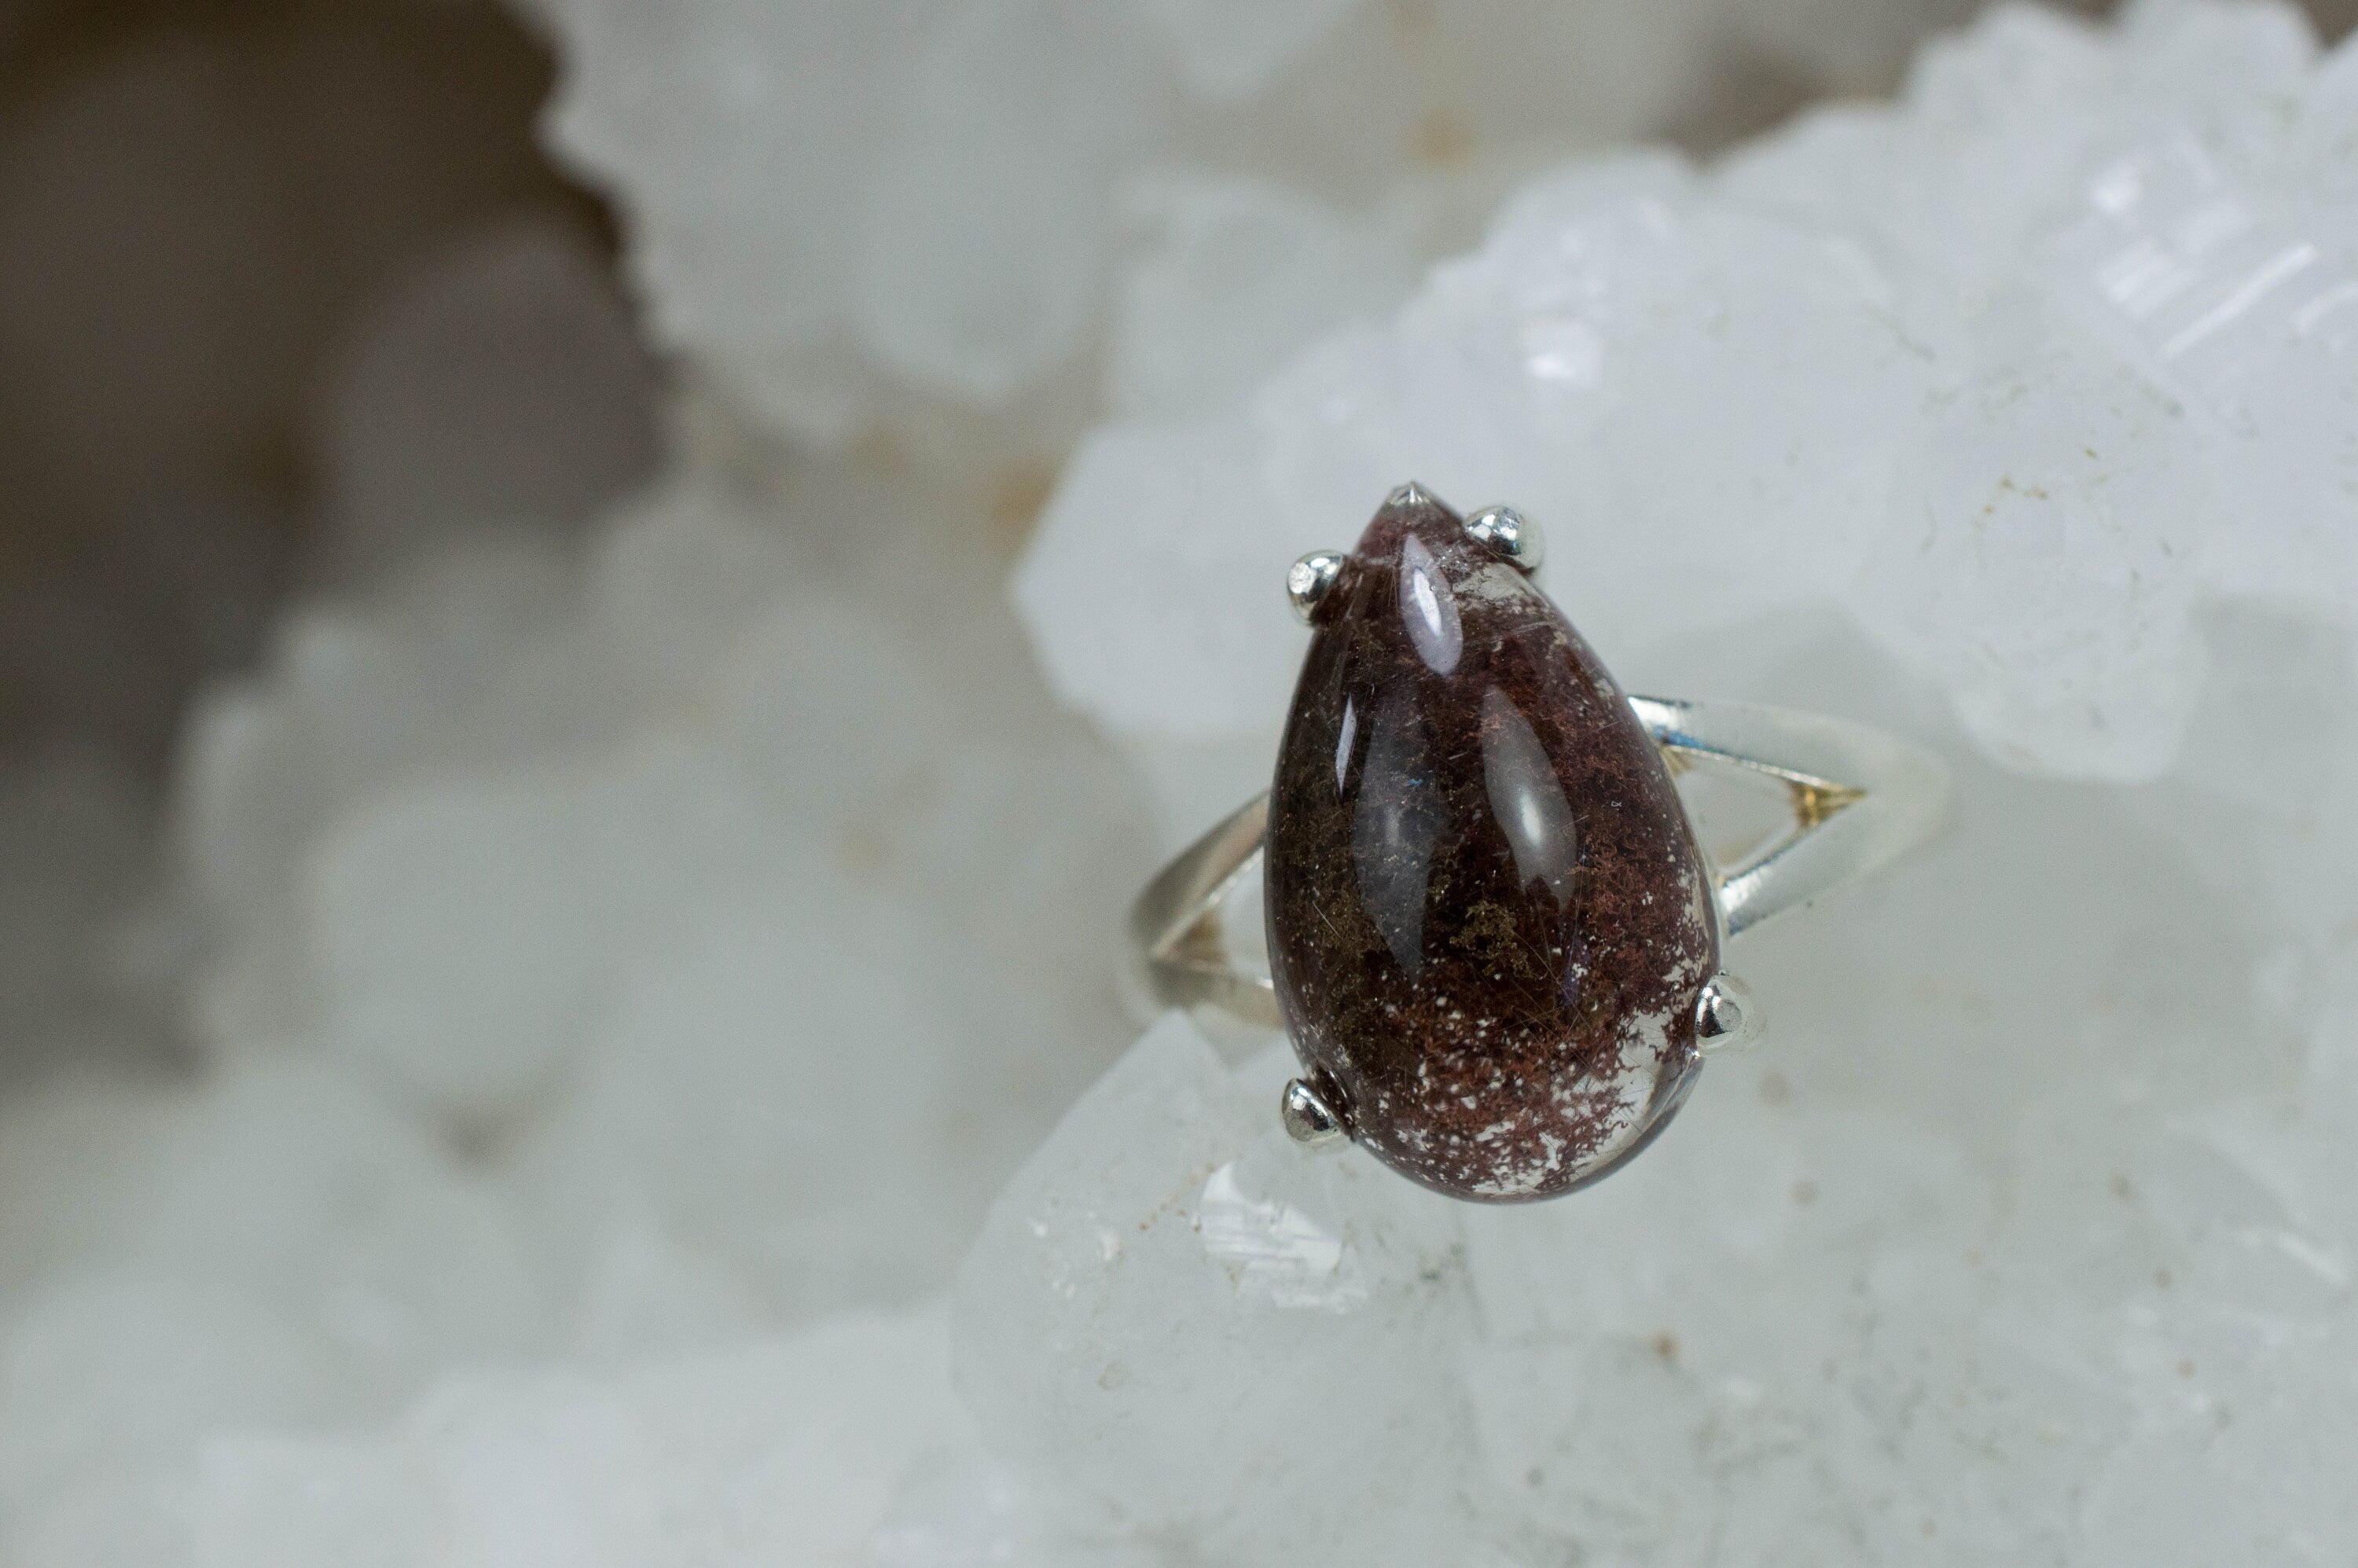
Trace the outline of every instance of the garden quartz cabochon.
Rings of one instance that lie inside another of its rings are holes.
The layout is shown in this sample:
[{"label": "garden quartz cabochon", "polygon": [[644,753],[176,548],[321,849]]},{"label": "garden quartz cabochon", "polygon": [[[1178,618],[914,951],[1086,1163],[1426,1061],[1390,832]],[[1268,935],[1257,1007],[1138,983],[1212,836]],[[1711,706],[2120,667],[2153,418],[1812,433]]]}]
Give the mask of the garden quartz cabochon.
[{"label": "garden quartz cabochon", "polygon": [[1514,563],[1467,533],[1464,519],[1412,483],[1390,495],[1314,613],[1317,623],[1285,728],[1271,796],[1266,871],[1270,951],[1280,1002],[1314,1087],[1362,1146],[1417,1181],[1460,1197],[1508,1201],[1557,1195],[1606,1174],[1667,1123],[1700,1065],[1693,1032],[1697,997],[1718,968],[1718,924],[1707,875],[1665,763],[1615,682],[1564,616]]}]

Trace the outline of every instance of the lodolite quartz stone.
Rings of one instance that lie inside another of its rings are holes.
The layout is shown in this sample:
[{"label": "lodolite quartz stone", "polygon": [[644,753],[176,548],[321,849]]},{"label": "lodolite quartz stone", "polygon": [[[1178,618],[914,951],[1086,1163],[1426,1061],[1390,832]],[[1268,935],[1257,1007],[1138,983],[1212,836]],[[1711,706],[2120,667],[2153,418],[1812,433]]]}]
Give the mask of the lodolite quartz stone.
[{"label": "lodolite quartz stone", "polygon": [[1558,1195],[1602,1176],[1644,1146],[1677,1108],[1698,1067],[1693,1016],[1702,987],[1718,971],[1718,930],[1708,877],[1666,765],[1619,688],[1560,611],[1520,569],[1466,534],[1461,517],[1411,485],[1386,501],[1323,600],[1285,730],[1271,794],[1264,870],[1269,945],[1279,1000],[1307,1076],[1357,1142],[1411,1178],[1459,1197],[1507,1202]]}]

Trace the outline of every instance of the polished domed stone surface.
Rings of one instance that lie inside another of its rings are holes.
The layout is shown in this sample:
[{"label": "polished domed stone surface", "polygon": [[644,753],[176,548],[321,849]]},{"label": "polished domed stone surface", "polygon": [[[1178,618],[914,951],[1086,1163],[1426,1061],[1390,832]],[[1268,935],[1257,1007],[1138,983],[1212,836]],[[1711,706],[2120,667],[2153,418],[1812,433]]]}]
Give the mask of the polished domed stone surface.
[{"label": "polished domed stone surface", "polygon": [[1272,969],[1282,1007],[1310,1079],[1358,1142],[1405,1174],[1454,1195],[1505,1201],[1553,1195],[1598,1177],[1641,1147],[1680,1102],[1697,1064],[1693,1019],[1700,990],[1718,969],[1717,932],[1708,880],[1666,766],[1616,684],[1561,612],[1519,569],[1464,534],[1462,519],[1419,489],[1404,486],[1378,514],[1324,601],[1287,722],[1271,800],[1264,877]]}]

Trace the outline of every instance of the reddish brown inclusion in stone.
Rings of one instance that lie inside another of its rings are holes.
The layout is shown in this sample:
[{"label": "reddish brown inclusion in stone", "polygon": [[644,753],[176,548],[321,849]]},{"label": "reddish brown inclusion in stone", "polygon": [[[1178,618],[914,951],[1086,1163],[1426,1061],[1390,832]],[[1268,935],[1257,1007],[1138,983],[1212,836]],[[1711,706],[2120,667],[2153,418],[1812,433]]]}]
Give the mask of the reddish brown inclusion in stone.
[{"label": "reddish brown inclusion in stone", "polygon": [[1645,1145],[1682,1099],[1695,1069],[1694,1006],[1718,966],[1717,925],[1708,880],[1666,766],[1618,687],[1562,613],[1520,570],[1464,533],[1463,519],[1412,486],[1379,510],[1324,602],[1287,721],[1271,799],[1264,875],[1271,955],[1278,998],[1308,1076],[1360,1144],[1413,1179],[1455,1196],[1506,1201],[1557,1195],[1601,1176]]}]

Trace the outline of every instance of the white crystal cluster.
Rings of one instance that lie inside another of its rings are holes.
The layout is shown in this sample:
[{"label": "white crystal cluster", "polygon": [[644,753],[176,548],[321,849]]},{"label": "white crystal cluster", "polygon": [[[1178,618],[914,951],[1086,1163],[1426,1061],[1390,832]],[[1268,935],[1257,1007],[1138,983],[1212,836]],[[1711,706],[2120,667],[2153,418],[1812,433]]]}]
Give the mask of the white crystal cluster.
[{"label": "white crystal cluster", "polygon": [[[2358,63],[2277,6],[2151,3],[2104,27],[2008,8],[1927,49],[1895,103],[1820,111],[1709,166],[1616,153],[1522,180],[1473,250],[1416,279],[1451,201],[1398,138],[1448,59],[1548,81],[1550,33],[1444,4],[546,5],[570,55],[564,139],[622,184],[650,305],[695,385],[672,477],[574,548],[532,535],[473,543],[287,619],[260,675],[212,695],[191,722],[171,809],[172,885],[106,952],[168,999],[200,1060],[169,1081],[92,1070],[0,1103],[0,1565],[831,1564],[865,1567],[2347,1563],[2358,1552]],[[1945,745],[1959,776],[1951,836],[1874,887],[1734,950],[1772,1023],[1759,1054],[1717,1064],[1657,1146],[1598,1189],[1533,1208],[1451,1206],[1351,1153],[1304,1154],[1274,1124],[1284,1045],[1215,1044],[1174,1015],[1122,1049],[1109,982],[1122,905],[1154,856],[1265,775],[1301,643],[1279,588],[1294,554],[1350,540],[1384,490],[1413,475],[1461,505],[1510,499],[1549,529],[1548,585],[1628,685],[1851,713]],[[1057,356],[1096,352],[1107,414],[1065,470],[1013,583],[1032,655],[1096,734],[1042,691],[994,579],[1041,481],[971,427],[1038,431]],[[64,772],[23,784],[12,867],[135,813]],[[70,1033],[90,1011],[14,960],[0,979],[16,1026]],[[1537,92],[1483,104],[1540,142],[1618,125]],[[98,947],[103,887],[56,925],[0,902],[27,951]],[[1674,97],[1650,52],[1624,70],[1582,57],[1563,80]],[[767,438],[883,420],[840,458],[777,457]]]},{"label": "white crystal cluster", "polygon": [[[1266,579],[1302,550],[1349,537],[1370,496],[1411,472],[1466,506],[1505,495],[1554,530],[1557,595],[1595,640],[1621,650],[1714,635],[1798,602],[1839,604],[1882,644],[1947,687],[1974,737],[2016,767],[2074,776],[2144,780],[2169,767],[2200,683],[2195,615],[2221,598],[2261,598],[2342,615],[2358,593],[2358,564],[2343,539],[2358,481],[2358,272],[2349,156],[2358,115],[2358,57],[2319,63],[2305,22],[2288,10],[2137,10],[2115,40],[2058,16],[2012,10],[1925,54],[1898,106],[1823,111],[1704,172],[1662,154],[1595,160],[1519,191],[1474,253],[1443,265],[1394,318],[1329,337],[1252,392],[1203,418],[1126,420],[1096,431],[1078,460],[1020,589],[1061,690],[1114,730],[1184,736],[1262,725],[1282,706],[1292,634],[1281,607],[1248,601],[1208,628],[1196,607],[1247,562]],[[1218,508],[1196,500],[1213,473],[1228,488]]]},{"label": "white crystal cluster", "polygon": [[[1520,189],[1471,254],[1444,264],[1389,319],[1334,332],[1222,408],[1103,425],[1076,456],[1015,589],[1055,685],[1154,768],[1166,800],[1200,817],[1265,767],[1301,640],[1274,587],[1296,553],[1351,539],[1376,496],[1412,476],[1466,506],[1509,499],[1548,526],[1551,589],[1632,685],[1825,707],[1958,737],[1962,817],[1948,843],[1868,894],[1736,954],[1774,1016],[1770,1054],[1711,1074],[1678,1126],[1626,1176],[1541,1211],[1474,1211],[1393,1281],[1452,1324],[1440,1356],[1375,1284],[1411,1194],[1303,1195],[1236,1139],[1210,1179],[1195,1152],[1168,1162],[1209,1262],[1231,1176],[1258,1207],[1261,1267],[1332,1257],[1314,1312],[1343,1314],[1268,1367],[1231,1345],[1196,1363],[1183,1340],[1206,1319],[1242,1332],[1255,1272],[1236,1268],[1226,1314],[1101,1307],[1083,1318],[1085,1356],[1136,1379],[1140,1344],[1164,1345],[1162,1433],[1199,1465],[1208,1367],[1239,1366],[1220,1453],[1279,1449],[1206,1490],[1252,1498],[1282,1462],[1287,1506],[1241,1526],[1204,1503],[1184,1511],[1218,1560],[1446,1560],[1420,1530],[1455,1541],[1460,1560],[1667,1563],[2343,1561],[2358,1544],[2341,1456],[2355,1450],[2358,1099],[2349,1070],[2352,647],[2358,378],[2358,50],[2322,57],[2300,17],[2275,7],[2147,5],[2106,28],[2008,8],[1924,52],[1896,104],[1822,111],[1704,169],[1660,154],[1594,159]],[[1022,1432],[1028,1454],[1147,1527],[1174,1530],[1117,1405],[974,1371],[968,1397]],[[968,1323],[1009,1325],[1008,1292],[1065,1330],[1071,1262],[1024,1256],[1017,1224],[1061,1238],[1092,1172],[1076,1116],[1040,1158],[1081,1172],[1044,1197],[1020,1180],[968,1264]],[[1095,1282],[1119,1292],[1130,1242]]]},{"label": "white crystal cluster", "polygon": [[[859,573],[709,481],[684,477],[611,520],[582,553],[516,542],[466,547],[362,600],[315,604],[288,622],[262,676],[216,693],[192,724],[176,822],[184,925],[200,935],[180,994],[205,1064],[195,1087],[79,1074],[11,1100],[0,1125],[0,1562],[308,1562],[499,1561],[558,1504],[508,1465],[618,1465],[652,1488],[658,1463],[692,1492],[753,1487],[734,1520],[689,1509],[696,1540],[803,1541],[824,1527],[795,1497],[855,1509],[860,1454],[828,1403],[784,1447],[771,1409],[816,1376],[866,1400],[868,1347],[920,1332],[894,1318],[698,1361],[830,1311],[904,1308],[940,1290],[997,1186],[1122,1040],[1109,937],[1125,888],[1148,871],[1147,827],[1120,768],[1022,676],[1021,644],[974,609],[949,633],[923,622],[990,584],[895,579],[892,607],[863,600]],[[674,1562],[678,1532],[625,1490],[600,1519],[562,1503],[582,1545],[551,1561]],[[878,479],[849,498],[819,477],[772,504],[881,529],[908,508],[954,515],[956,501]],[[433,1387],[422,1472],[362,1432]],[[940,1368],[881,1417],[879,1443],[924,1426],[949,1399]],[[715,1396],[742,1411],[735,1436],[708,1428]]]},{"label": "white crystal cluster", "polygon": [[[554,137],[591,178],[611,183],[635,223],[632,266],[645,288],[654,330],[782,429],[825,440],[931,407],[1022,395],[1029,422],[1063,429],[1071,402],[1049,393],[1113,337],[1210,333],[1186,379],[1229,391],[1313,332],[1398,293],[1414,261],[1463,249],[1504,178],[1575,146],[1662,132],[1707,106],[1723,60],[1758,62],[1766,75],[1833,87],[1874,82],[1940,2],[1646,0],[532,0],[561,41],[567,67]],[[1151,403],[1186,394],[1152,344],[1115,351],[1114,392]],[[1169,251],[1170,265],[1131,269],[1140,247]]]}]

